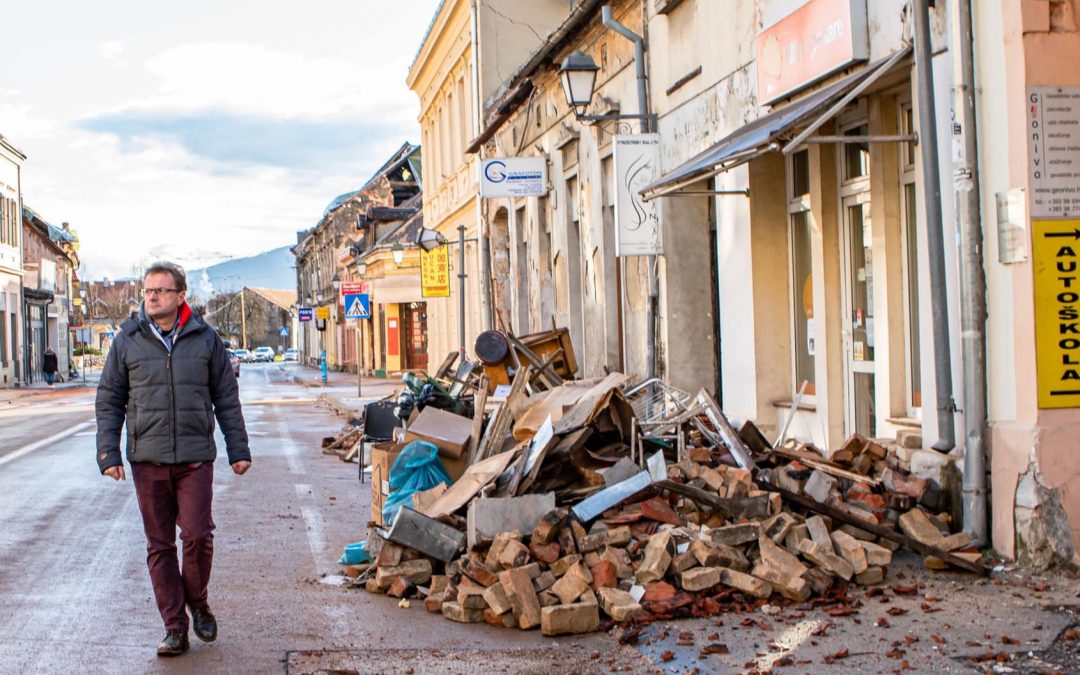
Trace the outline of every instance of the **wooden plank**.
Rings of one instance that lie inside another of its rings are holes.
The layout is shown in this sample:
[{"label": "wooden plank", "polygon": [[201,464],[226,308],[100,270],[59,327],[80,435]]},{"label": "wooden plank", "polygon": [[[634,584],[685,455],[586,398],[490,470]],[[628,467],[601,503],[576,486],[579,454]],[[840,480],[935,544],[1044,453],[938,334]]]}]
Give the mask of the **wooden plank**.
[{"label": "wooden plank", "polygon": [[721,497],[696,487],[668,480],[654,482],[655,486],[687,497],[700,505],[733,517],[765,517],[769,515],[768,496],[747,497],[730,499]]},{"label": "wooden plank", "polygon": [[530,368],[526,366],[516,371],[507,400],[492,417],[475,456],[472,461],[483,461],[502,448],[502,444],[505,438],[510,432],[514,419],[509,403],[515,394],[519,394],[528,380]]},{"label": "wooden plank", "polygon": [[871,477],[845,470],[823,459],[815,459],[804,453],[792,452],[776,447],[772,452],[782,457],[801,462],[807,466],[837,477],[876,486],[881,483],[880,479]]},{"label": "wooden plank", "polygon": [[534,352],[511,333],[507,332],[507,337],[511,344],[512,350],[516,350],[529,361],[532,366],[537,368],[547,381],[544,383],[550,388],[554,388],[561,385],[563,382],[562,378],[549,366],[544,367],[544,361],[537,356]]},{"label": "wooden plank", "polygon": [[486,404],[488,396],[488,379],[486,375],[481,375],[478,387],[477,392],[474,396],[474,415],[470,439],[469,464],[477,461],[482,440],[481,435],[485,413]]},{"label": "wooden plank", "polygon": [[954,555],[940,548],[923,544],[895,530],[852,517],[843,511],[767,483],[757,483],[760,489],[779,493],[786,501],[823,515],[827,515],[835,520],[848,524],[886,539],[899,543],[925,555],[930,555],[941,559],[956,567],[984,576],[988,575],[989,570],[980,564]]},{"label": "wooden plank", "polygon": [[446,377],[456,361],[459,355],[459,351],[453,351],[448,354],[433,376],[436,379],[446,379]]}]

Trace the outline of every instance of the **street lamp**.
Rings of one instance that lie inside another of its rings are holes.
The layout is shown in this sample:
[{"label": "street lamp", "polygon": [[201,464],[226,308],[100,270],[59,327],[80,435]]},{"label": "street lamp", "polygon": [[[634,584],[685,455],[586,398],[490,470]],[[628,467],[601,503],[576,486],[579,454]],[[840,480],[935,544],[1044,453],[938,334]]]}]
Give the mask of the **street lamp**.
[{"label": "street lamp", "polygon": [[402,265],[404,261],[404,257],[405,253],[403,245],[399,242],[394,244],[391,250],[394,263],[398,266]]},{"label": "street lamp", "polygon": [[425,252],[430,252],[439,246],[447,243],[446,239],[440,232],[426,228],[421,228],[415,243]]},{"label": "street lamp", "polygon": [[[465,338],[465,281],[467,277],[465,270],[465,242],[478,242],[476,238],[466,240],[465,235],[466,228],[464,224],[459,224],[457,228],[459,236],[457,242],[450,242],[439,232],[426,228],[422,228],[418,235],[415,243],[425,252],[429,253],[441,245],[449,245],[456,243],[459,247],[459,270],[458,274],[459,282],[459,312],[460,358],[463,363],[466,357]],[[402,249],[402,258],[404,253]]]},{"label": "street lamp", "polygon": [[337,291],[340,290],[341,285],[341,281],[339,276],[336,272],[331,280],[332,286],[336,292]]},{"label": "street lamp", "polygon": [[563,60],[560,70],[565,98],[577,117],[583,117],[592,99],[599,68],[591,56],[580,51],[574,51]]},{"label": "street lamp", "polygon": [[356,272],[358,276],[362,278],[366,275],[367,267],[367,263],[362,261],[356,263]]}]

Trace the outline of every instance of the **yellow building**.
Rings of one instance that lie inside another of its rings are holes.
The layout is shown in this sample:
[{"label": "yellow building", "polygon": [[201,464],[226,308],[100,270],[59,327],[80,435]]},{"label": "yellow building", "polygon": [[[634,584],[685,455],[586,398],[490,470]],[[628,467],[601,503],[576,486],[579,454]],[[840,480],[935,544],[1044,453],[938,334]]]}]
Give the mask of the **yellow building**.
[{"label": "yellow building", "polygon": [[464,151],[480,132],[479,102],[489,97],[558,25],[566,11],[566,0],[538,0],[526,4],[509,0],[445,0],[440,5],[405,81],[419,98],[424,161],[422,181],[424,194],[423,216],[425,227],[441,234],[449,241],[451,290],[450,297],[427,298],[427,330],[429,362],[438,364],[449,353],[462,347],[459,332],[459,225],[465,225],[465,347],[469,349],[476,334],[497,323],[491,313],[490,290],[490,262],[485,229],[480,225],[484,207],[478,195],[478,159]]}]

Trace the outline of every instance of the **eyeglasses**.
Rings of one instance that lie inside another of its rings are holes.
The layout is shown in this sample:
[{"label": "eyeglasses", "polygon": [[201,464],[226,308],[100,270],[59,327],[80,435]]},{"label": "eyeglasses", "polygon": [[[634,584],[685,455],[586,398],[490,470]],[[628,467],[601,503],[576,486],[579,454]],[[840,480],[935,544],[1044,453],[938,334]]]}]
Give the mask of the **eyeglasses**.
[{"label": "eyeglasses", "polygon": [[167,293],[174,293],[179,292],[178,289],[170,288],[145,288],[142,293],[144,297],[148,297],[154,295],[163,295]]}]

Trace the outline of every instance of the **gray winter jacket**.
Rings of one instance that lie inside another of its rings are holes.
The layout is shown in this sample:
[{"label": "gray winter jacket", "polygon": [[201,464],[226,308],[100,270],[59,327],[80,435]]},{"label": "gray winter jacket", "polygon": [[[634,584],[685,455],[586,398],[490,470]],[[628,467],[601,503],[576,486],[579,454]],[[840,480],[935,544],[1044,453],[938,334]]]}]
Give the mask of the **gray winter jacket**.
[{"label": "gray winter jacket", "polygon": [[97,461],[101,471],[122,464],[120,449],[121,428],[127,423],[126,453],[129,461],[180,464],[215,460],[214,416],[221,427],[230,464],[250,458],[248,439],[238,394],[238,386],[221,339],[184,303],[181,308],[171,353],[153,329],[141,309],[137,316],[125,321],[110,350],[102,373],[96,396],[97,442]]}]

